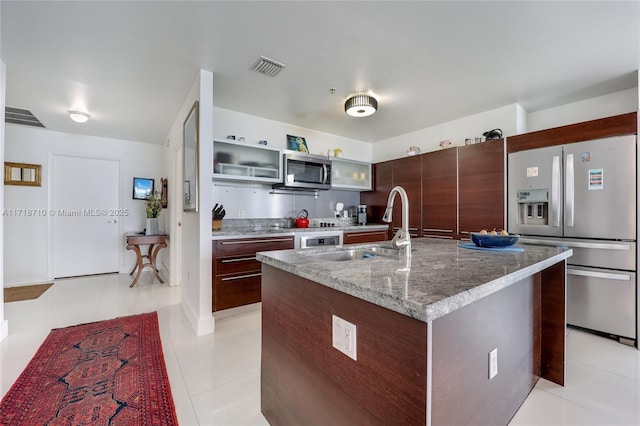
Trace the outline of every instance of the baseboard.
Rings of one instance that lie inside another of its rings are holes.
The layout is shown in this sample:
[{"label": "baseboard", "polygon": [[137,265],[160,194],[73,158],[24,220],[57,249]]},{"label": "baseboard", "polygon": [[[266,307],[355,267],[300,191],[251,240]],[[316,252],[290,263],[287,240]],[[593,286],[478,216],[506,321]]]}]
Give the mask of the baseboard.
[{"label": "baseboard", "polygon": [[226,309],[219,311],[214,312],[213,315],[216,320],[219,320],[233,316],[243,315],[244,314],[253,313],[261,310],[261,302],[257,302],[252,304]]},{"label": "baseboard", "polygon": [[196,335],[199,336],[210,334],[214,332],[215,328],[215,320],[212,315],[210,318],[200,319],[196,312],[190,304],[183,297],[181,304],[182,309]]}]

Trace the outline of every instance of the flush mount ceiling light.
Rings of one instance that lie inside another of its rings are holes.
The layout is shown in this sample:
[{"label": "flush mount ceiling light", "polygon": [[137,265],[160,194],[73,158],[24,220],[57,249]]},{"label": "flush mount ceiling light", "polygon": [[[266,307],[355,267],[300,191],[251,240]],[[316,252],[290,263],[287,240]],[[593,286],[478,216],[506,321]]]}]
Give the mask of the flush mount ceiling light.
[{"label": "flush mount ceiling light", "polygon": [[90,114],[83,112],[79,111],[69,110],[68,113],[70,118],[74,121],[78,123],[82,123],[86,122],[90,118]]},{"label": "flush mount ceiling light", "polygon": [[364,94],[358,94],[350,97],[345,103],[345,112],[349,115],[355,117],[364,117],[369,116],[375,113],[378,107],[378,103],[376,99],[372,96]]}]

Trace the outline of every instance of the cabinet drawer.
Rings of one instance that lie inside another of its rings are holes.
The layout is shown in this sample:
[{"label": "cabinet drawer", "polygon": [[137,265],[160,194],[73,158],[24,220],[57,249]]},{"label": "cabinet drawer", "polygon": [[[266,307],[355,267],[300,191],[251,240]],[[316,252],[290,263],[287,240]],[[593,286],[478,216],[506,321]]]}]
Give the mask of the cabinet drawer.
[{"label": "cabinet drawer", "polygon": [[364,243],[384,241],[390,240],[389,239],[387,230],[380,230],[378,231],[357,232],[345,233],[344,236],[344,244],[351,244]]},{"label": "cabinet drawer", "polygon": [[240,255],[252,255],[260,251],[280,250],[289,249],[293,249],[294,245],[294,240],[293,236],[279,237],[275,236],[266,238],[249,238],[222,240],[216,240],[214,243],[214,256],[218,257]]},{"label": "cabinet drawer", "polygon": [[261,263],[257,261],[255,255],[242,255],[232,257],[216,258],[216,264],[215,275],[222,275],[254,271],[260,271],[261,267]]},{"label": "cabinet drawer", "polygon": [[256,272],[244,274],[223,276],[216,277],[215,281],[213,303],[213,311],[217,311],[244,305],[260,302],[261,298],[261,272]]}]

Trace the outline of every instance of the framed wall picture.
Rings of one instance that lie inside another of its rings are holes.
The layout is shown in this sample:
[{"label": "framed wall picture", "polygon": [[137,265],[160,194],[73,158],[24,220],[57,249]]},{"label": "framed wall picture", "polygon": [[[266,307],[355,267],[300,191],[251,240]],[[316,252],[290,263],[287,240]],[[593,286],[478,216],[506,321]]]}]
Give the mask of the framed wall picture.
[{"label": "framed wall picture", "polygon": [[287,135],[288,149],[291,150],[308,153],[309,151],[305,138],[299,136]]},{"label": "framed wall picture", "polygon": [[4,181],[5,185],[34,186],[41,186],[41,165],[33,164],[19,163],[5,162],[5,177]]},{"label": "framed wall picture", "polygon": [[147,178],[133,177],[133,199],[147,200],[150,194],[154,192],[154,179]]},{"label": "framed wall picture", "polygon": [[183,125],[183,151],[184,168],[183,166],[184,177],[183,181],[185,182],[184,189],[185,192],[183,198],[184,202],[183,209],[184,212],[197,212],[199,199],[198,170],[199,120],[198,122],[199,108],[198,100],[196,101],[187,115]]},{"label": "framed wall picture", "polygon": [[161,178],[161,198],[162,208],[167,208],[168,206],[168,179],[166,178]]}]

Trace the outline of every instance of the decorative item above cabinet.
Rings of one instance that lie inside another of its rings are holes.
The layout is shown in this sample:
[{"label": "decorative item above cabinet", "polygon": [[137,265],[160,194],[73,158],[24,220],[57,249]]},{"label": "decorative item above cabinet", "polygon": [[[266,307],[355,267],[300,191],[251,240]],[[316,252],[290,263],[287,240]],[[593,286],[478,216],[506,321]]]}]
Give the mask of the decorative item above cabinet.
[{"label": "decorative item above cabinet", "polygon": [[267,147],[263,145],[251,145],[246,143],[227,140],[213,139],[213,154],[214,162],[212,180],[228,180],[252,182],[277,183],[282,182],[282,150],[275,148]]},{"label": "decorative item above cabinet", "polygon": [[371,168],[371,164],[369,163],[339,158],[331,158],[332,164],[332,181],[331,188],[334,189],[368,191],[372,189]]}]

